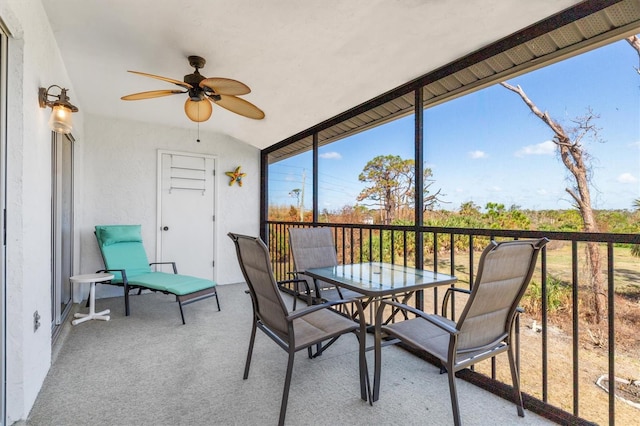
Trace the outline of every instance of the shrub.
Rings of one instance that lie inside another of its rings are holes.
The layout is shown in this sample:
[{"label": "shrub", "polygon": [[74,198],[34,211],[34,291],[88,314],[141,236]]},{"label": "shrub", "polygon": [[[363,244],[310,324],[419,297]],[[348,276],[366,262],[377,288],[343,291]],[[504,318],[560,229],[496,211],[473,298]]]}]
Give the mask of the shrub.
[{"label": "shrub", "polygon": [[[571,287],[560,280],[549,275],[547,282],[547,307],[548,313],[557,312],[569,307],[571,299]],[[539,316],[542,314],[542,285],[536,281],[532,280],[520,304],[528,315]]]}]

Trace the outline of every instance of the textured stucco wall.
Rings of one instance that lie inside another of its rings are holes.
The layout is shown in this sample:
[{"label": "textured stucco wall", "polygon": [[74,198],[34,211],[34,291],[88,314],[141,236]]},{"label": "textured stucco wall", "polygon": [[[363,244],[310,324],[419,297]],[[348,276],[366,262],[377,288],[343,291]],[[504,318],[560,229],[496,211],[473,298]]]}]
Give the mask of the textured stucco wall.
[{"label": "textured stucco wall", "polygon": [[[47,122],[51,110],[38,108],[38,87],[46,87],[55,84],[68,88],[73,102],[82,107],[73,96],[73,86],[69,80],[45,12],[39,0],[5,0],[0,3],[0,17],[9,29],[7,114],[8,130],[7,157],[7,202],[6,291],[7,295],[6,362],[6,389],[7,423],[10,424],[27,416],[48,371],[51,361],[51,299],[50,295],[51,275],[50,225],[51,220],[51,134]],[[82,112],[74,115],[76,123],[74,134],[82,135]],[[34,332],[33,315],[36,310],[40,313],[42,326]]]},{"label": "textured stucco wall", "polygon": [[[81,258],[80,266],[83,273],[92,272],[103,267],[93,232],[95,224],[138,223],[142,225],[144,243],[149,258],[154,260],[158,225],[156,221],[157,197],[157,150],[164,150],[210,154],[216,156],[216,239],[216,280],[221,284],[243,281],[231,240],[225,235],[231,231],[257,235],[259,228],[259,198],[260,154],[258,149],[227,136],[213,133],[200,132],[200,143],[196,142],[197,135],[195,122],[193,131],[182,129],[88,115],[85,124],[86,138],[77,142],[83,145],[83,188],[81,212],[80,242]],[[235,169],[239,164],[247,175],[243,180],[243,187],[228,185],[229,178],[223,172]],[[122,295],[122,289],[111,286],[99,286],[97,297]],[[140,108],[154,107],[141,101]],[[221,114],[211,119],[223,119]]]}]

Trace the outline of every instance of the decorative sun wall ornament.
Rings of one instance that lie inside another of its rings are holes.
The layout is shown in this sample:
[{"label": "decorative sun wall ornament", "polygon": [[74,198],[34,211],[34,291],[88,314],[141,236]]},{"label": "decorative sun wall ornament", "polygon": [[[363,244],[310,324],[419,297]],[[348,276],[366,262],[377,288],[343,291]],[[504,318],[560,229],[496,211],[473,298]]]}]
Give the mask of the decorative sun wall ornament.
[{"label": "decorative sun wall ornament", "polygon": [[226,172],[224,173],[231,178],[228,186],[232,186],[236,181],[241,188],[242,185],[242,178],[247,175],[245,174],[247,173],[242,173],[240,172],[241,166],[238,166],[234,171]]}]

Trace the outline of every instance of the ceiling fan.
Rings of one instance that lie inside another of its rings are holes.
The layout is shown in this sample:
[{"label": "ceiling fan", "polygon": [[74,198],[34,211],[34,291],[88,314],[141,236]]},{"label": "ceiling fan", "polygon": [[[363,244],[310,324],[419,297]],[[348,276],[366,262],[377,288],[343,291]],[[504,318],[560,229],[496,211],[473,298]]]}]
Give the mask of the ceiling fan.
[{"label": "ceiling fan", "polygon": [[137,93],[123,96],[121,100],[139,100],[188,93],[188,97],[184,107],[187,117],[194,122],[203,122],[209,119],[212,113],[212,102],[234,113],[250,118],[259,120],[264,118],[264,112],[254,105],[238,96],[250,93],[250,88],[241,82],[231,79],[215,77],[211,78],[206,78],[199,73],[199,69],[203,68],[206,62],[204,58],[197,56],[188,56],[190,66],[195,68],[194,72],[185,76],[183,81],[136,71],[129,72],[165,81],[179,86],[184,90],[156,90]]}]

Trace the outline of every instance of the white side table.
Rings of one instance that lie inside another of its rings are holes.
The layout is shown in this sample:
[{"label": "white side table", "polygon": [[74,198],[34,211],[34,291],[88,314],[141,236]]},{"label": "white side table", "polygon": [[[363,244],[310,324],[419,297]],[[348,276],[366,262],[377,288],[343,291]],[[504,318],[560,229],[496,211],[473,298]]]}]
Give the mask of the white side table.
[{"label": "white side table", "polygon": [[95,319],[107,321],[110,320],[109,309],[96,313],[95,310],[95,283],[98,282],[108,281],[114,278],[114,275],[109,273],[97,273],[93,274],[86,274],[73,276],[69,278],[73,284],[90,283],[89,306],[89,314],[76,313],[73,317],[78,318],[72,321],[73,326],[86,321]]}]

